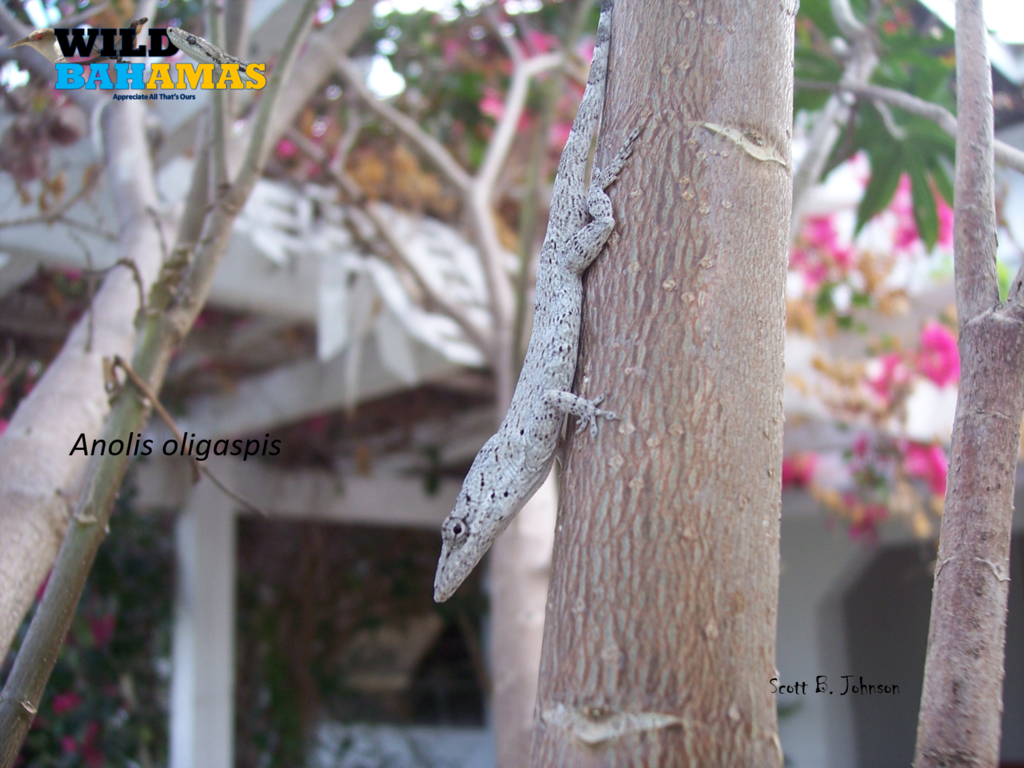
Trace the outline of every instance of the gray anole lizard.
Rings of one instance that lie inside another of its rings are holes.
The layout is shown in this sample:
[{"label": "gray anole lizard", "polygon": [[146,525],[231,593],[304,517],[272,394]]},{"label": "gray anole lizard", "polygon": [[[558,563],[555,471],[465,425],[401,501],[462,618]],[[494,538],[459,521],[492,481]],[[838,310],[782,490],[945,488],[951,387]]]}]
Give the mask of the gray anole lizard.
[{"label": "gray anole lizard", "polygon": [[608,62],[612,0],[603,0],[592,62],[584,95],[560,160],[553,190],[550,216],[537,270],[534,325],[523,367],[507,414],[496,434],[485,443],[470,468],[453,510],[442,524],[442,549],[434,584],[434,600],[440,602],[447,600],[475,567],[497,537],[545,480],[551,468],[565,414],[579,417],[578,432],[588,425],[592,436],[597,436],[597,417],[616,419],[615,413],[598,408],[604,396],[589,400],[570,393],[577,360],[582,298],[582,273],[597,257],[615,226],[611,204],[605,190],[613,183],[631,152],[641,129],[634,130],[610,164],[602,170],[594,169],[589,190],[585,190],[584,177],[590,148],[603,108]]}]

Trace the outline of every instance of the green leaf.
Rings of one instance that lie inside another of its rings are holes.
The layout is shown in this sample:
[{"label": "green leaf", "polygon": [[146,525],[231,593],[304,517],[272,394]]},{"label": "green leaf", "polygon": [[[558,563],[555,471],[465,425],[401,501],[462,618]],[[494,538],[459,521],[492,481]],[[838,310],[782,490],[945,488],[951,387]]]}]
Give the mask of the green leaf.
[{"label": "green leaf", "polygon": [[871,167],[871,177],[866,188],[858,209],[855,233],[859,232],[868,221],[887,207],[892,199],[905,168],[899,144],[892,142],[888,146],[868,148]]},{"label": "green leaf", "polygon": [[834,311],[835,307],[832,295],[834,284],[829,282],[822,284],[816,297],[816,310],[818,315],[827,315]]},{"label": "green leaf", "polygon": [[854,307],[858,307],[867,308],[872,306],[872,298],[869,294],[861,292],[854,292],[851,298],[851,302]]},{"label": "green leaf", "polygon": [[802,0],[799,7],[798,16],[810,19],[819,30],[829,38],[837,36],[839,32],[832,15],[828,0]]},{"label": "green leaf", "polygon": [[952,207],[954,203],[954,188],[949,175],[949,170],[942,158],[936,157],[931,160],[928,167],[936,189],[948,205]]},{"label": "green leaf", "polygon": [[904,147],[904,155],[911,182],[912,204],[915,221],[919,235],[929,251],[933,250],[938,237],[938,214],[934,194],[928,181],[928,175],[925,164],[918,150],[911,142]]}]

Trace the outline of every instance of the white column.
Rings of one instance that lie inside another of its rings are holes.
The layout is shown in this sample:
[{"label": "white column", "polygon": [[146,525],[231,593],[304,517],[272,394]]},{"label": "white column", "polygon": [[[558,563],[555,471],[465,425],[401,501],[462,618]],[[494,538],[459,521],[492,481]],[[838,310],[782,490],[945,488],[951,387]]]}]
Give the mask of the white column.
[{"label": "white column", "polygon": [[[171,684],[170,768],[234,768],[234,751],[236,523],[234,503],[205,477],[194,489],[176,524],[177,586],[173,639],[173,664]],[[229,464],[224,463],[214,470],[221,481],[232,487]]]}]

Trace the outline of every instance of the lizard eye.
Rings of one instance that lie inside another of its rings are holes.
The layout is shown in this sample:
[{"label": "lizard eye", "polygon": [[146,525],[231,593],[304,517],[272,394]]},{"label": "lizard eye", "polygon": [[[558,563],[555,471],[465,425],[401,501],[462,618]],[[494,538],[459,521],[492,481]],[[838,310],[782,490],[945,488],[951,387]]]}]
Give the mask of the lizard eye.
[{"label": "lizard eye", "polygon": [[195,45],[197,41],[196,40],[195,36],[191,35],[190,34],[187,38],[187,42],[191,45]]},{"label": "lizard eye", "polygon": [[469,526],[464,520],[457,518],[450,518],[445,522],[444,538],[453,546],[459,546],[465,541],[469,533]]}]

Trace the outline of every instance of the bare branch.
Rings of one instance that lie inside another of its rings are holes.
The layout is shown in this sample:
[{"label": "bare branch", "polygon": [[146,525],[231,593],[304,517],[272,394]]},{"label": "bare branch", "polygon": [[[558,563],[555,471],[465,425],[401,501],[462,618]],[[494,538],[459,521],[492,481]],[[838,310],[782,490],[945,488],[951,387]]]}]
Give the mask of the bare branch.
[{"label": "bare branch", "polygon": [[483,5],[484,16],[493,32],[498,38],[512,62],[514,67],[518,67],[522,60],[522,55],[520,51],[513,42],[512,36],[503,34],[501,20],[497,17],[497,13],[494,5]]},{"label": "bare branch", "polygon": [[[185,439],[180,430],[158,397],[148,385],[122,357],[114,355],[113,366],[122,368],[131,383],[149,403],[174,436],[184,447]],[[189,454],[192,460],[193,482],[197,482],[201,473],[210,479],[222,492],[245,508],[262,516],[269,517],[266,512],[227,487],[197,458]]]},{"label": "bare branch", "polygon": [[454,159],[441,143],[421,129],[417,123],[393,107],[374,96],[366,86],[356,65],[348,57],[340,57],[336,64],[336,69],[345,79],[349,86],[369,109],[392,125],[434,163],[434,164],[451,183],[464,193],[470,188],[472,181],[471,177]]},{"label": "bare branch", "polygon": [[[802,223],[802,211],[808,192],[817,182],[840,134],[840,125],[848,119],[850,107],[849,97],[842,94],[836,94],[831,97],[821,111],[808,142],[808,149],[794,173],[790,240],[795,240]],[[862,32],[851,38],[853,42],[853,52],[841,79],[843,85],[862,85],[869,81],[878,62],[870,34],[864,33],[862,27]],[[834,5],[843,6],[849,11],[849,7],[845,0],[834,0]],[[857,23],[851,12],[850,19]]]},{"label": "bare branch", "polygon": [[[917,97],[899,90],[873,85],[860,85],[811,81],[797,79],[794,87],[812,90],[845,91],[867,100],[886,103],[910,113],[933,121],[946,132],[952,136],[957,137],[958,125],[956,117],[941,105]],[[994,143],[994,152],[995,162],[1005,167],[1024,173],[1024,151],[996,139]]]},{"label": "bare branch", "polygon": [[258,113],[254,120],[252,132],[241,169],[233,185],[234,202],[238,203],[242,196],[247,197],[263,169],[273,138],[269,130],[270,120],[283,85],[287,81],[299,52],[300,45],[306,38],[312,26],[315,11],[318,6],[317,0],[304,0],[298,18],[280,52],[278,60],[263,91]]},{"label": "bare branch", "polygon": [[110,6],[106,1],[92,6],[76,14],[60,19],[62,26],[73,29],[88,21],[92,17],[106,10]]},{"label": "bare branch", "polygon": [[482,164],[474,180],[474,186],[489,199],[493,196],[494,186],[499,172],[506,159],[517,129],[527,97],[531,79],[541,73],[560,66],[564,58],[561,53],[551,53],[520,61],[515,66],[511,83],[505,101],[502,116],[489,144]]},{"label": "bare branch", "polygon": [[865,25],[856,18],[849,4],[848,0],[830,0],[830,7],[835,21],[844,37],[849,41],[853,41],[866,35],[868,31]]},{"label": "bare branch", "polygon": [[24,226],[42,223],[51,224],[63,220],[64,215],[81,200],[90,195],[95,190],[101,175],[101,168],[95,164],[90,164],[84,171],[81,187],[75,194],[67,198],[52,210],[31,216],[8,220],[0,220],[0,229]]},{"label": "bare branch", "polygon": [[247,60],[247,55],[249,44],[249,23],[252,0],[226,0],[224,25],[225,31],[225,44],[224,48],[230,55]]},{"label": "bare branch", "polygon": [[[226,190],[229,178],[227,160],[227,135],[228,107],[227,90],[215,89],[212,96],[211,114],[212,120],[212,150],[211,154],[214,192],[217,197]],[[221,8],[218,0],[206,0],[206,30],[212,44],[222,50],[226,47]]]},{"label": "bare branch", "polygon": [[471,340],[486,354],[491,347],[491,340],[486,331],[472,322],[462,308],[450,301],[433,289],[406,254],[404,246],[381,215],[377,206],[367,200],[364,192],[351,176],[327,163],[326,152],[294,128],[286,135],[303,153],[323,168],[339,186],[352,203],[357,206],[372,224],[381,239],[385,242],[400,266],[408,272],[425,298],[427,304],[431,304],[457,323]]}]

